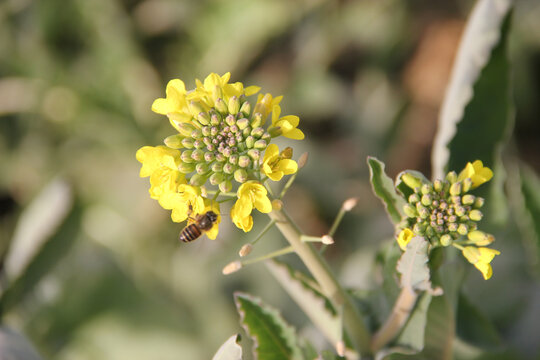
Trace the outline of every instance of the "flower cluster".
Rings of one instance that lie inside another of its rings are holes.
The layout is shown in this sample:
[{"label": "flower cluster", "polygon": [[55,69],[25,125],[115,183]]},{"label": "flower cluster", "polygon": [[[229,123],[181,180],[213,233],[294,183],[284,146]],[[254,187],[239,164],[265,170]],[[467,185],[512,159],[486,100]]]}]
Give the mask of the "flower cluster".
[{"label": "flower cluster", "polygon": [[459,175],[455,172],[449,172],[444,180],[437,180],[430,182],[425,179],[410,172],[405,172],[400,178],[412,191],[403,210],[407,217],[398,236],[397,241],[401,248],[405,249],[406,245],[415,235],[424,237],[434,246],[447,246],[451,245],[461,250],[465,258],[482,272],[485,279],[489,279],[493,273],[489,262],[500,252],[484,247],[494,242],[494,237],[479,230],[477,224],[483,217],[481,210],[485,199],[469,194],[469,191],[490,180],[494,174],[478,160],[472,163],[468,163]]},{"label": "flower cluster", "polygon": [[[299,140],[305,137],[298,127],[299,118],[293,115],[281,116],[280,102],[282,97],[274,97],[270,94],[259,94],[253,106],[247,98],[258,93],[260,88],[253,86],[245,87],[241,82],[229,83],[230,73],[220,76],[212,72],[203,82],[196,80],[196,89],[187,91],[184,83],[179,79],[171,80],[166,87],[166,97],[155,100],[151,108],[154,112],[167,116],[176,133],[164,139],[165,146],[146,146],[138,150],[136,157],[142,164],[140,177],[150,177],[150,194],[164,208],[172,211],[172,220],[176,222],[191,220],[196,216],[212,209],[219,215],[219,195],[233,196],[238,198],[231,211],[232,220],[241,229],[248,232],[252,227],[252,208],[267,213],[272,210],[265,186],[267,180],[279,181],[283,176],[296,173],[298,166],[292,158],[292,148],[287,148],[280,152],[277,145],[270,143],[273,139],[280,136]],[[208,198],[209,191],[205,186],[216,186],[213,198]],[[217,234],[217,225],[207,234],[214,239]],[[239,185],[238,192],[234,192],[235,184]],[[266,122],[270,116],[271,122]]]}]

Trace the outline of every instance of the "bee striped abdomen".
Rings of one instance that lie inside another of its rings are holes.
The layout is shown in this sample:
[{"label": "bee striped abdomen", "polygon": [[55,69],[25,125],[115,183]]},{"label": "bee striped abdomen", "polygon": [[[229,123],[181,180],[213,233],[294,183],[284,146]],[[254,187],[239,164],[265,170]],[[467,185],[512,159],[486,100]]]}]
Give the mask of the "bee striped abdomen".
[{"label": "bee striped abdomen", "polygon": [[195,240],[201,236],[202,234],[201,229],[195,224],[190,224],[184,228],[180,234],[179,239],[180,241],[185,242],[190,242]]}]

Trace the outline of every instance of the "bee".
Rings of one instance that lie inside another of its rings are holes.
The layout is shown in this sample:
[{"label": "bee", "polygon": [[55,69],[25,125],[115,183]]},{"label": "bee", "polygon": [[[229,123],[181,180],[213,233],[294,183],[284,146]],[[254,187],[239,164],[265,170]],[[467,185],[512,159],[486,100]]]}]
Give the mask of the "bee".
[{"label": "bee", "polygon": [[203,235],[206,231],[210,230],[218,218],[217,214],[211,210],[207,212],[196,216],[194,219],[195,222],[188,225],[181,231],[179,236],[179,240],[183,242],[191,242],[197,239]]}]

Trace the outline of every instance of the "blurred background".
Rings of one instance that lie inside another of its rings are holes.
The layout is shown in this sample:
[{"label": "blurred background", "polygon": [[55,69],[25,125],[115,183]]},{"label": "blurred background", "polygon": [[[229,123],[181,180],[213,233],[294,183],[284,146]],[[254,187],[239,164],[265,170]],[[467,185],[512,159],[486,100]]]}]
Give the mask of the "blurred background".
[{"label": "blurred background", "polygon": [[[369,269],[380,244],[392,238],[393,230],[379,201],[372,195],[365,156],[372,155],[386,162],[391,177],[406,168],[430,174],[430,152],[440,106],[463,27],[472,6],[470,1],[222,0],[177,1],[171,0],[3,0],[0,4],[0,246],[3,287],[7,289],[2,303],[2,325],[24,335],[45,359],[209,359],[223,341],[240,329],[231,293],[239,289],[263,297],[269,304],[283,309],[284,317],[302,332],[316,338],[305,317],[261,265],[253,265],[225,278],[221,273],[222,266],[235,259],[238,249],[251,238],[225,221],[215,242],[204,238],[187,245],[177,243],[180,226],[148,194],[148,180],[137,177],[140,165],[135,159],[136,150],[145,145],[157,145],[174,131],[166,118],[150,112],[152,100],[164,96],[167,80],[181,77],[189,89],[211,72],[232,72],[232,80],[263,87],[261,91],[283,96],[283,114],[298,114],[307,140],[291,143],[297,156],[308,150],[311,161],[301,172],[285,200],[286,207],[307,234],[324,235],[345,198],[356,196],[362,201],[346,218],[326,254],[346,284],[362,288],[373,282]],[[526,243],[517,223],[509,217],[506,236],[497,235],[496,247],[505,253],[493,261],[494,277],[487,283],[472,269],[466,287],[470,297],[493,321],[512,351],[524,358],[537,358],[540,327],[540,289],[535,257],[531,256]],[[515,129],[505,152],[529,165],[532,173],[540,171],[540,5],[539,1],[516,1],[510,47],[516,108]],[[256,255],[282,247],[285,241],[273,230],[254,249]],[[268,219],[256,216],[253,237]]]}]

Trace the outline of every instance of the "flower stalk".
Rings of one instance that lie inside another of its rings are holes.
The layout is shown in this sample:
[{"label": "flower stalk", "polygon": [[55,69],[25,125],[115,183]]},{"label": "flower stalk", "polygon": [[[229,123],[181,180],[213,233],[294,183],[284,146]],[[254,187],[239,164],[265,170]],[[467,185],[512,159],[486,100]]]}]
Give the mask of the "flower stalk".
[{"label": "flower stalk", "polygon": [[277,227],[287,240],[321,287],[323,294],[331,301],[335,308],[343,308],[343,318],[345,330],[356,349],[358,349],[361,355],[367,355],[370,351],[370,335],[363,319],[349,296],[340,285],[326,262],[312,245],[301,240],[301,232],[283,210],[274,210],[268,214],[271,219],[275,221]]}]

